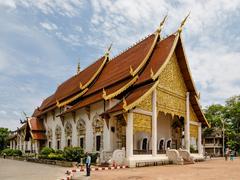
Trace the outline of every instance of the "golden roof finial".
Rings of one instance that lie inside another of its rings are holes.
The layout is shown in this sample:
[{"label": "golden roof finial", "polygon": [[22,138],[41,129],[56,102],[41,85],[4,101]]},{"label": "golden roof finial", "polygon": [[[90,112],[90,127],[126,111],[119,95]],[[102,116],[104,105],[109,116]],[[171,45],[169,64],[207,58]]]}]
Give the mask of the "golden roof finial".
[{"label": "golden roof finial", "polygon": [[127,107],[127,103],[125,97],[123,99],[123,108]]},{"label": "golden roof finial", "polygon": [[157,32],[159,35],[161,31],[166,20],[168,15],[165,15],[165,17],[163,19],[160,23],[159,27],[158,27],[156,32]]},{"label": "golden roof finial", "polygon": [[77,66],[77,74],[81,73],[80,72],[80,61]]},{"label": "golden roof finial", "polygon": [[83,86],[81,82],[79,84],[80,89],[83,89]]},{"label": "golden roof finial", "polygon": [[111,43],[107,50],[105,54],[105,56],[109,56],[110,50],[111,52],[112,44],[113,43]]},{"label": "golden roof finial", "polygon": [[104,99],[105,99],[107,95],[105,89],[103,87],[103,95],[102,95]]},{"label": "golden roof finial", "polygon": [[180,27],[178,28],[178,32],[181,33],[184,25],[185,25],[185,23],[187,19],[190,15],[190,11],[186,17],[185,17],[181,23]]},{"label": "golden roof finial", "polygon": [[154,76],[154,74],[152,67],[150,71],[151,75],[152,80]]},{"label": "golden roof finial", "polygon": [[130,69],[130,73],[133,77],[134,76],[134,72],[132,67],[131,64],[129,68]]}]

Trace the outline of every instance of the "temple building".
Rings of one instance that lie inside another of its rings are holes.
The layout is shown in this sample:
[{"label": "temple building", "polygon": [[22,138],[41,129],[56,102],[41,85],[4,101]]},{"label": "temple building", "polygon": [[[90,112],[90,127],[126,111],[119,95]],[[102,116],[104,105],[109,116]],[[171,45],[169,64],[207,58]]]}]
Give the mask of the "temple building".
[{"label": "temple building", "polygon": [[185,18],[177,31],[164,38],[161,36],[161,32],[165,18],[156,31],[117,56],[111,59],[110,54],[110,47],[105,54],[92,64],[82,71],[78,68],[78,73],[59,85],[54,93],[43,101],[40,107],[36,108],[32,116],[27,118],[27,120],[23,127],[17,131],[11,142],[11,147],[20,149],[24,151],[33,151],[37,153],[45,146],[51,147],[55,149],[62,149],[67,146],[80,146],[87,152],[99,152],[101,157],[101,161],[114,161],[127,164],[133,168],[139,162],[155,162],[177,156],[183,156],[184,152],[190,154],[190,147],[195,149],[200,157],[203,149],[202,145],[201,130],[203,126],[209,126],[201,109],[199,102],[199,94],[194,84],[189,67],[182,42],[181,34]]}]

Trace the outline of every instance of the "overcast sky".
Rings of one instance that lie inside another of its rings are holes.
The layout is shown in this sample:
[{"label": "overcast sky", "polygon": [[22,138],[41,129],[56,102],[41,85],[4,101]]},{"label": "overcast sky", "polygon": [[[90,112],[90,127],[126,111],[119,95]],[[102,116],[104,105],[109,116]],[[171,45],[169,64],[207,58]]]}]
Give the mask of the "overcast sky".
[{"label": "overcast sky", "polygon": [[14,129],[19,126],[19,120],[24,115],[20,112],[24,111],[30,116],[36,106],[40,106],[42,100],[52,94],[60,83],[76,73],[77,64],[80,60],[82,70],[90,64],[103,55],[109,44],[113,42],[112,56],[116,55],[155,30],[163,17],[168,13],[168,18],[162,35],[165,36],[177,30],[182,19],[191,11],[190,17],[187,22],[183,31],[183,41],[193,77],[195,81],[197,88],[201,93],[201,104],[205,106],[215,103],[223,103],[226,98],[240,93],[240,0],[211,0],[207,1],[195,0],[171,0],[118,0],[112,1],[106,0],[5,0],[0,0],[0,127],[2,126]]}]

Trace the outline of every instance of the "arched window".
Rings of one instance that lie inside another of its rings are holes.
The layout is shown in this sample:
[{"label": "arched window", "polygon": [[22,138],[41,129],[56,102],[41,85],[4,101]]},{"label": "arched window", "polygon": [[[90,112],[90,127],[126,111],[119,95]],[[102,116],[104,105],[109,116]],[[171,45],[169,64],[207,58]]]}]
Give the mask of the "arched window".
[{"label": "arched window", "polygon": [[104,121],[100,116],[96,114],[93,119],[92,125],[93,129],[93,135],[94,133],[93,140],[93,144],[94,150],[99,151],[103,148],[103,133]]},{"label": "arched window", "polygon": [[85,121],[82,119],[81,119],[77,121],[77,127],[76,125],[77,131],[77,133],[79,141],[79,147],[84,148],[85,148],[85,138],[86,132]]},{"label": "arched window", "polygon": [[61,127],[58,125],[57,124],[55,131],[56,140],[57,144],[57,149],[60,149],[61,147],[61,133],[62,135]]},{"label": "arched window", "polygon": [[147,138],[143,138],[142,143],[142,150],[147,150],[148,148],[148,139]]},{"label": "arched window", "polygon": [[164,139],[161,139],[159,143],[159,150],[165,150],[165,144]]},{"label": "arched window", "polygon": [[50,149],[52,146],[52,142],[51,144],[52,140],[52,129],[48,128],[47,133],[48,145]]},{"label": "arched window", "polygon": [[67,147],[73,146],[72,145],[72,125],[68,120],[65,126],[65,130],[66,142]]},{"label": "arched window", "polygon": [[167,139],[166,145],[166,149],[170,148],[171,150],[172,146],[171,148],[172,144],[172,140],[170,138],[168,141]]}]

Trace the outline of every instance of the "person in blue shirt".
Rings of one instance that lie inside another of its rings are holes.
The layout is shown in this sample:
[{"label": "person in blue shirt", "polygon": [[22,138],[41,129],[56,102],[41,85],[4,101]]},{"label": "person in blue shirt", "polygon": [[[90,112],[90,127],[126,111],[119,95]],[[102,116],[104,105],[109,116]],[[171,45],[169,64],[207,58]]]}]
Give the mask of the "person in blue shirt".
[{"label": "person in blue shirt", "polygon": [[86,176],[90,176],[90,171],[91,161],[91,157],[87,152],[86,155]]}]

